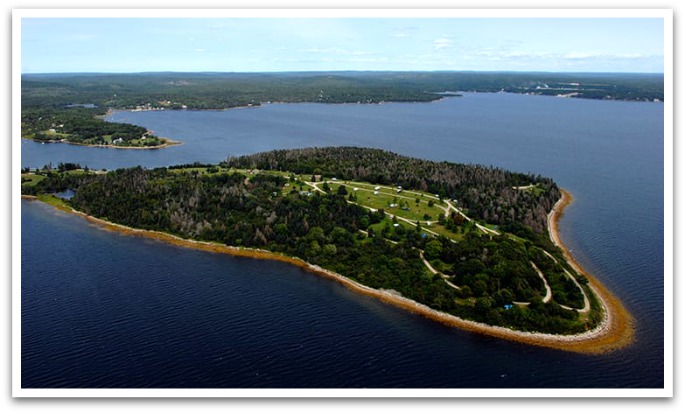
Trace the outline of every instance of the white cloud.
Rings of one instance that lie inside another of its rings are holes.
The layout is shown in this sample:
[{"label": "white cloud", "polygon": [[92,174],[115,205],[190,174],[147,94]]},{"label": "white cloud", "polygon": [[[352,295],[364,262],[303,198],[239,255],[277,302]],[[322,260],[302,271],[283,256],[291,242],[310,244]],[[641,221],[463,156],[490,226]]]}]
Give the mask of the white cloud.
[{"label": "white cloud", "polygon": [[359,63],[373,63],[386,62],[389,60],[385,57],[354,57],[352,58],[351,58],[344,60],[348,62]]},{"label": "white cloud", "polygon": [[514,59],[538,59],[559,57],[556,55],[551,53],[545,52],[517,51],[501,50],[499,49],[489,48],[474,52],[473,55],[477,57],[491,60]]},{"label": "white cloud", "polygon": [[404,38],[411,37],[413,32],[417,31],[419,27],[412,26],[408,26],[406,27],[395,27],[390,35],[391,37],[400,38]]},{"label": "white cloud", "polygon": [[444,36],[434,40],[433,42],[435,49],[435,50],[439,50],[451,47],[453,43],[452,39],[446,36]]},{"label": "white cloud", "polygon": [[300,52],[309,53],[323,53],[330,52],[332,49],[311,48],[306,48],[308,49],[301,49],[297,50]]},{"label": "white cloud", "polygon": [[594,52],[579,52],[573,51],[564,55],[563,58],[568,59],[585,59],[601,57],[602,56],[600,53]]},{"label": "white cloud", "polygon": [[326,54],[346,56],[362,56],[375,54],[372,52],[361,50],[349,50],[341,48],[321,48],[313,47],[315,48],[300,49],[297,51],[304,53],[309,53]]},{"label": "white cloud", "polygon": [[628,53],[624,54],[621,54],[613,56],[613,57],[617,58],[628,59],[638,59],[648,57],[641,54],[635,53]]},{"label": "white cloud", "polygon": [[199,53],[205,52],[207,50],[203,48],[197,48],[193,50],[196,52]]}]

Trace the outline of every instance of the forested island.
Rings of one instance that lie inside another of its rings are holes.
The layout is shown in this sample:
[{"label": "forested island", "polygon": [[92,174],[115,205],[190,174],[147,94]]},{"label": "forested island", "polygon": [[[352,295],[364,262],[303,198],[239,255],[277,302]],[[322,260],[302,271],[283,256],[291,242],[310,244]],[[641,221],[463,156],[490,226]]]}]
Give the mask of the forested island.
[{"label": "forested island", "polygon": [[[552,179],[489,167],[419,160],[376,149],[343,147],[281,150],[228,159],[217,165],[196,164],[150,169],[137,167],[106,172],[87,171],[74,164],[40,171],[22,171],[22,194],[111,223],[193,243],[260,254],[266,250],[270,257],[296,263],[330,275],[359,290],[444,321],[446,317],[462,327],[484,328],[486,333],[576,351],[588,351],[582,340],[597,340],[597,333],[618,320],[620,337],[600,338],[603,349],[626,339],[625,318],[610,315],[617,304],[596,293],[602,287],[583,273],[550,238],[550,217],[564,195]],[[70,199],[56,198],[53,194],[69,189],[75,192]]]},{"label": "forested island", "polygon": [[161,148],[174,143],[138,126],[126,124],[109,124],[100,118],[111,110],[185,110],[222,109],[257,106],[267,102],[372,103],[395,102],[428,102],[451,96],[458,96],[460,91],[521,93],[575,98],[644,101],[663,101],[663,74],[614,74],[486,72],[296,72],[292,73],[150,73],[128,74],[40,74],[22,75],[21,89],[22,105],[22,137],[43,143],[64,142],[76,144],[120,148]]}]

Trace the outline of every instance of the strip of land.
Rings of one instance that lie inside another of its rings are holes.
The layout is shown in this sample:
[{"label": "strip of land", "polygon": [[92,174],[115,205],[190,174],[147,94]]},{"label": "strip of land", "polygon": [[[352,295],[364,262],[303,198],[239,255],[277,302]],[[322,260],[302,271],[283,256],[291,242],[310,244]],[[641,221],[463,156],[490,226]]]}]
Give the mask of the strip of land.
[{"label": "strip of land", "polygon": [[595,354],[611,351],[628,345],[633,340],[633,319],[617,298],[612,295],[601,283],[587,273],[573,258],[561,242],[558,231],[558,222],[562,215],[564,208],[571,203],[571,195],[562,189],[562,196],[548,216],[550,237],[560,247],[575,270],[584,275],[590,280],[590,286],[602,303],[604,318],[595,329],[580,334],[570,335],[557,335],[516,331],[467,320],[435,310],[429,307],[388,291],[370,288],[326,269],[307,263],[301,259],[258,249],[227,246],[223,244],[191,240],[182,238],[162,232],[137,229],[99,219],[70,208],[66,211],[83,217],[101,228],[129,235],[142,236],[159,240],[174,245],[206,251],[260,259],[269,259],[290,263],[313,273],[336,281],[356,292],[377,298],[384,302],[410,311],[446,325],[481,334],[533,345],[580,353]]},{"label": "strip of land", "polygon": [[168,138],[161,138],[159,139],[164,139],[165,143],[155,146],[133,146],[115,145],[93,144],[82,143],[69,141],[65,139],[60,140],[56,141],[42,142],[40,143],[46,143],[50,144],[57,143],[64,143],[73,145],[100,148],[124,149],[139,150],[150,150],[161,149],[166,148],[171,146],[182,145],[184,142],[176,141],[172,140]]}]

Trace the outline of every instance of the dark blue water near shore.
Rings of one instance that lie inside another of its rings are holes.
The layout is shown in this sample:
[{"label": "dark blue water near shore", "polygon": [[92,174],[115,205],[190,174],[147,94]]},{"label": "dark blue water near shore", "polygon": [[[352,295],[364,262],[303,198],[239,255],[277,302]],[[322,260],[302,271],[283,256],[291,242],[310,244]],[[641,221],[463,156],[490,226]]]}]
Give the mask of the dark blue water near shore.
[{"label": "dark blue water near shore", "polygon": [[351,292],[337,284],[281,263],[237,258],[173,247],[154,241],[102,231],[78,217],[67,215],[39,203],[22,201],[22,387],[555,387],[663,387],[663,188],[663,106],[659,104],[587,101],[502,94],[468,94],[463,98],[452,98],[429,104],[343,105],[270,105],[262,108],[209,112],[119,112],[109,119],[141,124],[161,135],[186,142],[182,146],[152,151],[130,151],[22,142],[22,167],[73,161],[99,169],[143,164],[150,167],[198,161],[215,163],[227,156],[285,147],[348,145],[380,147],[423,158],[485,164],[551,176],[576,198],[561,223],[561,236],[580,262],[619,296],[637,320],[636,343],[630,347],[604,356],[585,356],[526,346],[454,330]]}]

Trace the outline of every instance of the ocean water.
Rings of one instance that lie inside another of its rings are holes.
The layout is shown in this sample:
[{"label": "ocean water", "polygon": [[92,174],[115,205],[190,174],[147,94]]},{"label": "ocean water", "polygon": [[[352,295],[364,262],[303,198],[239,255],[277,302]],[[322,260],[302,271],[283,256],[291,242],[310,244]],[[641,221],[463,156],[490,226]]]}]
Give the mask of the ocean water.
[{"label": "ocean water", "polygon": [[226,111],[116,112],[108,120],[138,124],[185,144],[161,150],[119,150],[22,141],[22,167],[74,161],[96,169],[140,165],[151,167],[192,162],[217,162],[230,156],[278,148],[343,145],[371,146],[422,158],[489,165],[550,176],[575,198],[560,224],[561,237],[579,261],[621,299],[637,320],[636,341],[632,346],[606,355],[588,356],[532,347],[455,330],[351,292],[339,285],[282,263],[215,255],[171,246],[154,241],[102,231],[83,220],[35,202],[22,201],[22,387],[254,387],[577,388],[662,388],[664,367],[663,104],[597,101],[519,95],[469,94],[436,102],[364,105],[280,104]]}]

